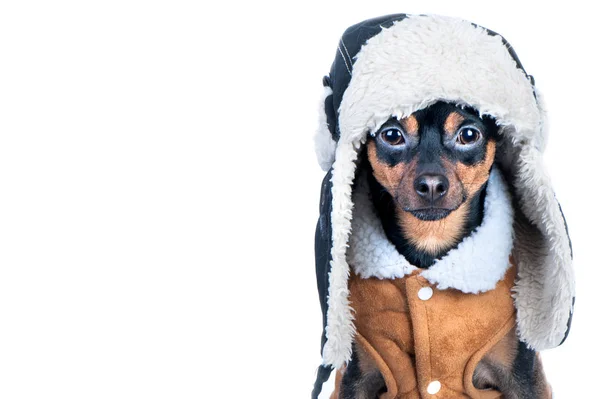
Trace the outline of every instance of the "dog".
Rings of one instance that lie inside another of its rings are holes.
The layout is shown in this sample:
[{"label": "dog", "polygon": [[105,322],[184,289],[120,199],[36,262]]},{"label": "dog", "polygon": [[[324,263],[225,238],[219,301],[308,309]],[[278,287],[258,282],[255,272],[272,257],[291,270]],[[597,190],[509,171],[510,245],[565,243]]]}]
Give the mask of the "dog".
[{"label": "dog", "polygon": [[[361,159],[365,166],[373,203],[388,239],[411,264],[423,269],[430,267],[479,227],[483,221],[486,187],[495,158],[496,149],[500,140],[499,129],[493,118],[479,115],[474,109],[441,101],[401,119],[391,118],[368,137]],[[551,398],[551,390],[546,381],[539,355],[518,339],[516,329],[512,328],[478,363],[473,374],[473,385],[478,389],[499,391],[506,399]],[[384,378],[359,345],[355,342],[352,358],[344,370],[338,372],[336,389],[332,397],[342,399],[374,399],[386,391]]]}]

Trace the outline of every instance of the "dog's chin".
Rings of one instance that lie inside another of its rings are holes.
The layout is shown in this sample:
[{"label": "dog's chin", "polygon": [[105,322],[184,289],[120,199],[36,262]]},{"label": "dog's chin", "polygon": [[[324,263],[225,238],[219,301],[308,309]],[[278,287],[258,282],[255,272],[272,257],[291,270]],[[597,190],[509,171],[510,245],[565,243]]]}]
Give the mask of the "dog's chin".
[{"label": "dog's chin", "polygon": [[413,210],[408,210],[411,214],[420,220],[425,221],[437,221],[446,218],[454,209],[436,208],[425,208]]}]

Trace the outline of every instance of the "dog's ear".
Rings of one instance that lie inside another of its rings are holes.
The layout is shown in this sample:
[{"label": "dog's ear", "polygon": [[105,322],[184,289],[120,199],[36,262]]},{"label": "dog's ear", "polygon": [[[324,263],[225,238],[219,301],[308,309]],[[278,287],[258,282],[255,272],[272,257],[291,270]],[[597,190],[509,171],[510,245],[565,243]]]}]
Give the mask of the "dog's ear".
[{"label": "dog's ear", "polygon": [[333,91],[331,87],[331,81],[329,76],[324,76],[323,81],[324,91],[323,96],[319,105],[319,124],[315,138],[315,148],[319,164],[324,171],[328,171],[334,162],[336,145],[339,137],[337,122],[333,99]]}]

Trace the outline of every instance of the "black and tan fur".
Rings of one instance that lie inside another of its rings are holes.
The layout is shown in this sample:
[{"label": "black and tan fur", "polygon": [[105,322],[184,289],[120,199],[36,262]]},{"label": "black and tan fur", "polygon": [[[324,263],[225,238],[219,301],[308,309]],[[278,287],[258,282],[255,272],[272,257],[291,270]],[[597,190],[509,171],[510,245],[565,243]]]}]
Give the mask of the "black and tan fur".
[{"label": "black and tan fur", "polygon": [[[498,129],[493,119],[479,116],[474,110],[443,102],[439,102],[402,120],[392,118],[369,137],[362,159],[369,171],[369,182],[375,206],[388,238],[411,264],[423,268],[429,267],[482,223],[486,185],[495,157]],[[484,357],[475,370],[472,383],[479,389],[497,389],[508,399],[546,398],[550,396],[538,354],[519,341],[514,328]],[[386,392],[381,374],[369,364],[367,359],[356,350],[342,377],[339,398],[369,399],[377,398],[380,392]],[[460,134],[470,128],[479,137],[472,143],[464,144]],[[403,135],[398,146],[388,141],[397,137],[399,132]]]}]

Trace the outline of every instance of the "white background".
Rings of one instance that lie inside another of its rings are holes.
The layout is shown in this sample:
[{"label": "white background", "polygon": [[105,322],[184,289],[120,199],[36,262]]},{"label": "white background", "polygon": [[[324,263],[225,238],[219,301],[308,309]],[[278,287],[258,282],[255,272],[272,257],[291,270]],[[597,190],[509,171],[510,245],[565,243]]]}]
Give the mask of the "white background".
[{"label": "white background", "polygon": [[545,368],[558,398],[598,398],[598,377],[598,235],[599,105],[598,18],[585,2],[474,2],[422,1],[301,2],[59,1],[55,2],[5,1],[0,7],[0,398],[307,398],[319,363],[321,321],[313,265],[313,238],[321,176],[312,148],[322,76],[328,72],[339,38],[346,27],[367,18],[396,12],[445,14],[463,17],[505,35],[545,95],[551,118],[551,137],[546,159],[568,222],[574,246],[578,293],[571,337],[562,347],[543,353]]}]

